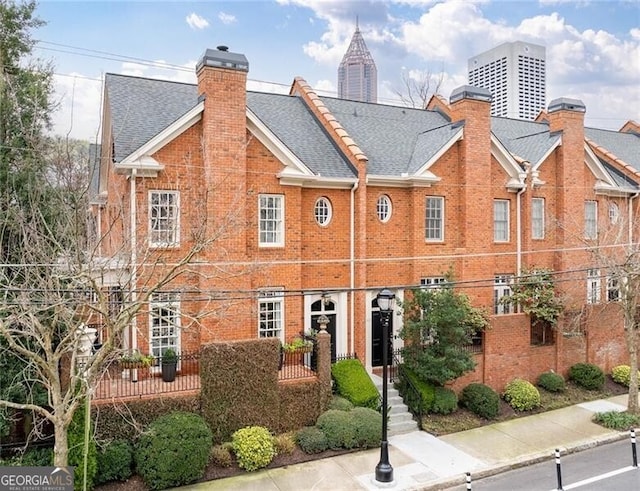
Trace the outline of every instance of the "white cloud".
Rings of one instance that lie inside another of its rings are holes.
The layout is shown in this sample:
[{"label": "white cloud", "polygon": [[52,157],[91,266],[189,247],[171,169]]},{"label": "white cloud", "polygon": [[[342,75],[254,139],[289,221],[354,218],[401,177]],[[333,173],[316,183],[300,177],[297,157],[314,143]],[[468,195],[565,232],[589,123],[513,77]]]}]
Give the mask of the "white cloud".
[{"label": "white cloud", "polygon": [[235,23],[237,19],[234,15],[228,14],[224,12],[219,12],[218,15],[219,20],[223,23],[223,24],[228,25]]},{"label": "white cloud", "polygon": [[53,131],[56,135],[68,135],[72,138],[76,138],[95,142],[99,137],[99,123],[100,119],[99,104],[101,100],[102,82],[99,78],[89,78],[74,72],[67,74],[55,74],[53,78],[54,84],[54,90],[53,101],[59,106],[52,116]]},{"label": "white cloud", "polygon": [[209,22],[204,18],[193,12],[187,16],[185,20],[189,26],[193,29],[204,29],[209,26]]},{"label": "white cloud", "polygon": [[141,77],[187,83],[197,83],[197,78],[195,72],[196,60],[191,60],[179,66],[175,65],[167,66],[167,62],[160,60],[156,60],[155,65],[132,63],[134,62],[123,62],[120,74]]}]

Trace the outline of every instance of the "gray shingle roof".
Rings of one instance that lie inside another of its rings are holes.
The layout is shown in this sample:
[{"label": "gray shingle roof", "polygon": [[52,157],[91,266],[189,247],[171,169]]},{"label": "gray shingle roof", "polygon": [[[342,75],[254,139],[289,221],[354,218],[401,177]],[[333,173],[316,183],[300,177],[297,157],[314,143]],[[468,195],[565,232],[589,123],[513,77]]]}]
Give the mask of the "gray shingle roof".
[{"label": "gray shingle roof", "polygon": [[511,154],[521,158],[533,164],[537,164],[540,160],[561,138],[559,134],[551,133],[547,124],[543,123],[496,117],[492,117],[491,122],[492,128],[492,132]]},{"label": "gray shingle roof", "polygon": [[630,133],[623,133],[612,130],[595,129],[591,128],[585,128],[585,137],[591,140],[604,148],[629,165],[640,171],[640,136]]}]

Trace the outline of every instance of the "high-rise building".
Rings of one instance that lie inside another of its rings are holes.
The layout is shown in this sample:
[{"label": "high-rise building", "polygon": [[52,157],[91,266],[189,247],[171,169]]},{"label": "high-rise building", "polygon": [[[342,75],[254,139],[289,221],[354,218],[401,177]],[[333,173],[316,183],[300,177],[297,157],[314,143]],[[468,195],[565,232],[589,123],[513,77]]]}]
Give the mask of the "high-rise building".
[{"label": "high-rise building", "polygon": [[374,61],[367,47],[356,22],[356,29],[352,38],[349,46],[338,68],[338,92],[339,98],[367,102],[377,102],[377,69]]},{"label": "high-rise building", "polygon": [[492,93],[493,98],[491,108],[491,115],[520,119],[535,119],[546,106],[546,78],[545,47],[538,45],[518,41],[503,44],[473,57],[468,60],[468,77],[470,85],[487,89]]}]

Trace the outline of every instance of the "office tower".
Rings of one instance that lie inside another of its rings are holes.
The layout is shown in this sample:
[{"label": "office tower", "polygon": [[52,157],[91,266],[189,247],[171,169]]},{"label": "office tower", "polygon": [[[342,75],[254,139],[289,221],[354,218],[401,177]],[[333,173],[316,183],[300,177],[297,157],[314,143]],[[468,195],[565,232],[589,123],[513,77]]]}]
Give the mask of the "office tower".
[{"label": "office tower", "polygon": [[518,41],[503,44],[473,57],[468,60],[468,72],[469,84],[487,89],[492,93],[493,98],[491,108],[491,115],[520,119],[535,119],[546,106],[546,80],[545,47]]},{"label": "office tower", "polygon": [[338,73],[338,95],[340,98],[367,102],[377,102],[377,69],[374,61],[367,47],[356,22],[356,29],[349,46],[339,66]]}]

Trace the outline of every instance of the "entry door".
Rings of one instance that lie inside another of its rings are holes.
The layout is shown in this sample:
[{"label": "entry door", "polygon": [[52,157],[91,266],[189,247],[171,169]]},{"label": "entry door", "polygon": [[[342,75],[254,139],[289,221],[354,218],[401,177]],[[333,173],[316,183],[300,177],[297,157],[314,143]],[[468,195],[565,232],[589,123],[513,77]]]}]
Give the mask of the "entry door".
[{"label": "entry door", "polygon": [[[383,344],[383,327],[381,314],[377,303],[377,299],[374,298],[371,304],[372,311],[371,334],[371,340],[372,366],[382,366]],[[389,319],[388,336],[388,349],[387,362],[391,366],[393,359],[393,315],[391,315]]]},{"label": "entry door", "polygon": [[330,300],[319,300],[311,304],[311,325],[314,330],[318,330],[320,326],[317,321],[319,317],[323,314],[330,320],[326,327],[326,331],[331,335],[331,361],[333,364],[336,360],[336,328],[337,324],[336,303]]}]

